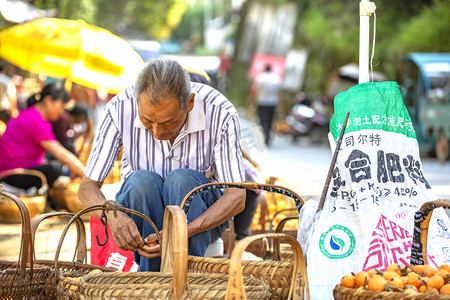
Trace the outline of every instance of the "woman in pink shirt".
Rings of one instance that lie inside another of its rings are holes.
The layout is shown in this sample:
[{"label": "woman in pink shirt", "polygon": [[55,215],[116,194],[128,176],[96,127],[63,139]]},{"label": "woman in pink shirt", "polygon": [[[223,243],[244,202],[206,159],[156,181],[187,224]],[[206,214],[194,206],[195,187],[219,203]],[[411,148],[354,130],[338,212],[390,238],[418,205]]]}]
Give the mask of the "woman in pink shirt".
[{"label": "woman in pink shirt", "polygon": [[[6,130],[0,140],[0,172],[16,168],[21,168],[38,170],[45,174],[50,187],[53,183],[61,174],[61,165],[56,166],[45,161],[44,157],[46,151],[50,152],[60,163],[67,166],[73,175],[82,177],[84,174],[84,167],[77,157],[62,146],[56,139],[53,132],[51,122],[56,121],[63,112],[65,103],[69,102],[69,96],[65,90],[61,82],[47,84],[41,92],[31,97],[28,101],[29,107],[21,111],[19,115],[8,122]],[[37,177],[24,175],[12,175],[1,180],[6,183],[26,190],[33,186],[40,187],[41,183]]]}]

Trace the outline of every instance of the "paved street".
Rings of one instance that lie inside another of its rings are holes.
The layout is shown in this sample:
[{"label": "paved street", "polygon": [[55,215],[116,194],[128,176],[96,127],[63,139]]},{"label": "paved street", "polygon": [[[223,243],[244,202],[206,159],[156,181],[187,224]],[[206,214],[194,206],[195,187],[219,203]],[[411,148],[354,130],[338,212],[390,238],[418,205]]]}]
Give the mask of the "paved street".
[{"label": "paved street", "polygon": [[[323,145],[319,146],[311,144],[308,138],[301,139],[294,144],[286,136],[276,136],[274,143],[267,148],[267,164],[264,166],[268,174],[279,177],[285,182],[287,187],[294,189],[301,196],[306,200],[310,198],[315,199],[320,198],[332,158],[332,154],[328,145]],[[443,165],[435,158],[421,158],[425,177],[431,186],[438,199],[450,199],[450,160]]]}]

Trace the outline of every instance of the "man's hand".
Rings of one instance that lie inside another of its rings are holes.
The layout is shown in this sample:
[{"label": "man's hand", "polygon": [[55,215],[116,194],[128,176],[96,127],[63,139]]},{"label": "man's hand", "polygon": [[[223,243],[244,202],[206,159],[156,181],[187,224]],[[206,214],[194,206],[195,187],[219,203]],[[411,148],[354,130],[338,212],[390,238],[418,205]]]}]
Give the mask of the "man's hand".
[{"label": "man's hand", "polygon": [[108,213],[108,223],[110,227],[113,237],[119,248],[123,250],[130,251],[137,251],[139,255],[143,256],[149,259],[155,258],[161,256],[160,245],[156,243],[157,237],[155,233],[151,234],[144,240],[140,234],[136,226],[134,221],[127,215],[118,211],[117,217],[114,217],[113,213]]},{"label": "man's hand", "polygon": [[[157,244],[157,237],[155,233],[154,233],[152,234],[151,234],[144,240],[145,244],[144,246],[138,249],[137,250],[138,254],[145,257],[149,259],[155,258],[161,256],[161,253],[160,244]],[[160,233],[162,236],[162,231]]]},{"label": "man's hand", "polygon": [[141,248],[145,246],[144,241],[139,232],[135,223],[129,216],[122,212],[117,212],[117,217],[114,217],[114,212],[108,212],[108,224],[111,230],[114,239],[119,248],[123,250],[130,251],[136,251]]}]

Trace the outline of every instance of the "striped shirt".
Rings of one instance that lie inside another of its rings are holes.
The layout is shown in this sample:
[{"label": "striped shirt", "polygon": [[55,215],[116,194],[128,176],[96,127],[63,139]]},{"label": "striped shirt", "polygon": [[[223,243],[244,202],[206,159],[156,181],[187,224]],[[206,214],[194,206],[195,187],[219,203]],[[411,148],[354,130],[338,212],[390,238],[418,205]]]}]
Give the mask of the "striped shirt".
[{"label": "striped shirt", "polygon": [[123,181],[135,170],[150,170],[158,174],[164,179],[172,170],[180,168],[189,168],[197,171],[213,182],[241,182],[245,180],[245,176],[240,145],[240,125],[237,112],[232,103],[216,90],[206,85],[192,82],[192,93],[195,93],[195,103],[193,108],[188,114],[187,119],[173,145],[167,140],[159,140],[153,137],[150,131],[144,127],[138,115],[138,108],[133,86],[128,87],[109,101],[104,110],[98,123],[93,146],[86,166],[85,175],[95,181],[103,182],[110,171],[123,145],[123,152],[121,166],[121,180]]}]

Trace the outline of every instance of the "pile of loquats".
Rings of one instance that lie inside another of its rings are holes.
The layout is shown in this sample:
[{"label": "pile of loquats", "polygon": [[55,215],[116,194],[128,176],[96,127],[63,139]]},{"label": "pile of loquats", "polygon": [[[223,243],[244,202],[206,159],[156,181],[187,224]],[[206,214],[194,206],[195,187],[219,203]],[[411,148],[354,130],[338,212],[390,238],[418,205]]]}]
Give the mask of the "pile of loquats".
[{"label": "pile of loquats", "polygon": [[372,269],[366,272],[362,271],[356,274],[346,275],[343,276],[340,283],[343,287],[363,290],[396,292],[413,293],[429,293],[446,295],[450,295],[450,265],[446,264],[436,268],[426,265],[416,265],[408,267],[403,267],[396,264],[392,264],[387,267],[386,271],[383,272],[376,269]]}]

